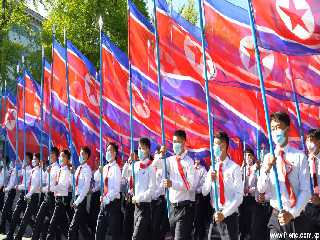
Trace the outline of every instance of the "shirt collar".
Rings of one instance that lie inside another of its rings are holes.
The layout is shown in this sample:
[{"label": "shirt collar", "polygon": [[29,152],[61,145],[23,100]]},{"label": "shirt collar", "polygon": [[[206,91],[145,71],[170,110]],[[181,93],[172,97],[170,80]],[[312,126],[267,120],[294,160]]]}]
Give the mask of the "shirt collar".
[{"label": "shirt collar", "polygon": [[[186,149],[180,156],[180,159],[184,159],[188,152]],[[178,155],[174,155],[177,157],[178,157]]]},{"label": "shirt collar", "polygon": [[114,160],[114,161],[110,163],[109,161],[107,165],[107,166],[111,166],[110,167],[115,165],[116,164],[116,160]]}]

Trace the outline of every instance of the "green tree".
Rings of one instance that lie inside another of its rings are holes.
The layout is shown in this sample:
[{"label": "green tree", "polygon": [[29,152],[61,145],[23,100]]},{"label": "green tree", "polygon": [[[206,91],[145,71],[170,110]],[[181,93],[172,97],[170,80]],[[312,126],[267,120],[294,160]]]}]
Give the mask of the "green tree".
[{"label": "green tree", "polygon": [[[67,32],[67,38],[71,41],[97,66],[99,65],[99,31],[98,20],[101,15],[104,23],[103,28],[103,32],[107,34],[114,43],[124,51],[127,51],[127,0],[110,0],[106,1],[96,0],[50,0],[51,10],[47,20],[43,23],[43,38],[46,48],[47,55],[50,56],[50,52],[52,31],[52,26],[55,25],[56,31],[56,38],[63,44],[63,29],[65,28]],[[142,0],[133,1],[142,12],[147,16],[146,3]]]},{"label": "green tree", "polygon": [[[14,91],[16,84],[15,80],[16,76],[16,67],[19,62],[21,63],[21,56],[26,55],[26,65],[32,66],[31,73],[37,73],[34,62],[41,61],[41,56],[39,57],[34,51],[38,51],[36,47],[39,41],[39,37],[32,24],[32,20],[28,14],[26,14],[26,6],[24,1],[12,0],[2,0],[2,9],[0,23],[0,78],[1,86],[6,79],[8,83],[8,88]],[[28,39],[28,41],[24,41],[21,45],[21,39]]]},{"label": "green tree", "polygon": [[179,12],[180,12],[183,17],[190,22],[195,25],[197,24],[198,20],[198,11],[196,7],[195,2],[194,0],[188,0],[188,2],[182,6],[182,7]]}]

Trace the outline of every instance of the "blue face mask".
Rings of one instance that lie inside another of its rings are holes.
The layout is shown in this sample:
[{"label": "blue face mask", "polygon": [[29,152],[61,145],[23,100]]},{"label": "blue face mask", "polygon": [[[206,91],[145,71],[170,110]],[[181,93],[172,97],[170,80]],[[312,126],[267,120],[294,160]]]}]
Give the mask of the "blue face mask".
[{"label": "blue face mask", "polygon": [[144,151],[140,149],[138,149],[138,156],[139,160],[144,160],[145,158],[145,151]]},{"label": "blue face mask", "polygon": [[285,131],[281,129],[277,129],[277,130],[272,131],[272,137],[273,141],[276,145],[280,146],[284,144],[286,140],[285,133]]},{"label": "blue face mask", "polygon": [[113,159],[112,160],[112,155],[110,151],[107,151],[106,154],[106,160],[107,162],[111,162]]},{"label": "blue face mask", "polygon": [[60,155],[58,160],[59,162],[60,167],[63,163],[63,159]]},{"label": "blue face mask", "polygon": [[222,153],[220,145],[215,145],[213,147],[214,155],[217,159],[218,158],[220,157]]},{"label": "blue face mask", "polygon": [[176,155],[178,155],[182,153],[182,144],[180,143],[173,143],[173,150]]},{"label": "blue face mask", "polygon": [[80,164],[83,164],[85,161],[82,155],[80,155],[79,160]]}]

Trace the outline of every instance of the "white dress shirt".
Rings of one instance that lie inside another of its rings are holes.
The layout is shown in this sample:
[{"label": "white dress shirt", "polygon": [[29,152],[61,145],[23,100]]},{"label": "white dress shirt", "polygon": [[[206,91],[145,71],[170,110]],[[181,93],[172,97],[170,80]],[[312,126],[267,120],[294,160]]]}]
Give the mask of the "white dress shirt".
[{"label": "white dress shirt", "polygon": [[152,200],[157,200],[160,196],[164,196],[165,194],[165,188],[163,186],[163,181],[164,177],[163,170],[160,168],[153,167],[155,172],[156,180],[156,187],[153,195]]},{"label": "white dress shirt", "polygon": [[11,168],[8,172],[9,176],[9,180],[7,185],[5,189],[5,191],[9,191],[14,188],[15,188],[15,187],[17,183],[17,173],[18,173],[15,168]]},{"label": "white dress shirt", "polygon": [[[275,156],[277,157],[276,164],[277,169],[283,207],[283,209],[291,213],[294,217],[298,217],[310,198],[310,181],[308,163],[307,159],[304,153],[292,147],[287,145],[284,149],[285,155],[285,159],[292,164],[292,169],[288,177],[296,197],[296,204],[292,209],[290,206],[290,200],[285,183],[285,177],[281,170],[282,165],[282,161],[279,155],[279,148],[275,149]],[[262,193],[266,192],[270,192],[270,205],[275,209],[279,210],[276,193],[274,172],[271,168],[270,173],[266,173],[266,169],[268,160],[270,154],[267,154],[265,157],[264,163],[259,176],[257,185],[258,191]],[[288,166],[287,169],[288,172]]]},{"label": "white dress shirt", "polygon": [[93,179],[94,180],[93,183],[92,192],[95,192],[100,191],[101,174],[99,169],[98,169],[94,172]]},{"label": "white dress shirt", "polygon": [[[92,176],[92,171],[90,167],[86,162],[78,167],[75,173],[75,174],[76,187],[75,194],[77,197],[74,203],[77,206],[82,202],[87,195],[90,189],[91,180]],[[78,179],[78,186],[77,183],[77,177]]]},{"label": "white dress shirt", "polygon": [[2,167],[1,171],[0,172],[0,188],[4,187],[5,179],[5,170],[6,172],[5,167]]},{"label": "white dress shirt", "polygon": [[69,189],[71,185],[71,172],[68,167],[69,166],[63,165],[59,170],[57,173],[56,177],[57,178],[52,180],[55,182],[51,187],[51,191],[53,191],[55,196],[58,196],[63,197],[68,196]]},{"label": "white dress shirt", "polygon": [[[26,169],[23,169],[19,170],[19,177],[22,176],[22,180],[18,186],[17,185],[18,190],[22,191],[23,190],[27,190],[29,189],[25,189],[25,184],[26,182],[26,188],[28,188],[28,184],[30,177],[32,169],[30,165],[26,166]],[[26,177],[26,181],[25,182],[25,177]]]},{"label": "white dress shirt", "polygon": [[[121,171],[119,166],[116,161],[114,161],[104,166],[103,171],[104,186],[105,186],[106,176],[108,179],[108,190],[106,194],[104,191],[103,196],[103,198],[106,199],[107,197],[108,201],[109,202],[110,202],[116,199],[120,199],[120,189],[122,176],[121,175]],[[100,172],[99,174],[99,179],[100,177]]]},{"label": "white dress shirt", "polygon": [[[187,200],[191,201],[195,201],[194,180],[195,180],[194,167],[194,161],[187,154],[186,150],[181,156],[181,162],[182,168],[188,183],[191,188],[187,189],[181,176],[178,169],[178,164],[176,158],[176,156],[172,156],[166,159],[166,162],[168,174],[169,177],[172,182],[172,187],[169,188],[169,199],[171,203],[176,203]],[[154,161],[153,166],[164,170],[164,163],[163,159],[159,158],[158,160]]]},{"label": "white dress shirt", "polygon": [[[134,199],[137,203],[146,202],[151,202],[153,196],[156,188],[156,176],[153,168],[151,164],[147,167],[144,169],[140,168],[140,162],[144,163],[145,165],[149,160],[150,159],[146,159],[142,161],[136,161],[134,164],[135,179],[134,186],[135,190]],[[132,168],[131,164],[126,163],[123,168],[123,175],[128,178],[133,175],[132,174]]]},{"label": "white dress shirt", "polygon": [[45,184],[45,185],[42,189],[43,192],[48,192],[49,188],[49,175],[50,177],[50,192],[52,192],[52,188],[56,183],[57,175],[60,169],[60,164],[59,166],[58,162],[55,162],[51,164],[50,175],[48,171],[45,172],[42,177],[43,179],[43,184]]},{"label": "white dress shirt", "polygon": [[203,193],[202,192],[202,188],[205,181],[207,175],[207,171],[204,166],[200,165],[198,166],[200,167],[195,168],[195,180],[194,189],[196,193],[197,194]]},{"label": "white dress shirt", "polygon": [[315,157],[311,156],[310,155],[308,159],[310,171],[313,183],[313,187],[315,187],[314,184],[313,174],[312,170],[313,166],[313,158],[315,158],[315,167],[318,186],[318,187],[314,192],[314,193],[319,195],[320,197],[320,151]]},{"label": "white dress shirt", "polygon": [[40,172],[41,170],[39,166],[35,166],[37,167],[32,168],[29,180],[27,183],[27,186],[28,192],[26,196],[27,198],[31,197],[32,194],[36,193],[40,193]]},{"label": "white dress shirt", "polygon": [[[242,202],[243,198],[243,190],[242,175],[240,166],[238,165],[232,160],[227,156],[223,163],[222,167],[223,179],[225,202],[223,205],[220,203],[219,176],[219,170],[220,162],[216,162],[215,166],[218,201],[219,210],[221,211],[225,218],[229,216],[238,211],[238,208]],[[202,192],[205,197],[209,192],[213,191],[214,183],[211,178],[212,170],[211,166],[207,174],[205,182],[203,186]],[[215,201],[211,193],[210,196],[212,200],[211,202],[214,208],[215,205],[214,202]]]},{"label": "white dress shirt", "polygon": [[255,164],[250,165],[252,166],[244,165],[242,168],[243,175],[244,193],[245,196],[249,196],[256,197],[257,193],[257,178],[258,180],[257,171],[257,165]]}]

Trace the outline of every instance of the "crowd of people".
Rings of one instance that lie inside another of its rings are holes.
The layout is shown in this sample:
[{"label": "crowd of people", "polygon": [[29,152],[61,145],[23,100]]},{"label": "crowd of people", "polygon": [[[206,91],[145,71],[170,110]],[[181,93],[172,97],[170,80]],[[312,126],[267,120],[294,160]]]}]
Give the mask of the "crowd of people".
[{"label": "crowd of people", "polygon": [[[5,234],[7,240],[21,240],[28,225],[32,227],[32,239],[60,239],[64,237],[71,240],[82,239],[88,240],[92,239],[101,240],[107,239],[120,240],[160,240],[164,239],[187,240],[220,239],[224,240],[249,239],[257,240],[272,239],[320,239],[320,201],[319,188],[320,166],[320,129],[310,129],[306,135],[307,154],[289,145],[290,118],[285,112],[277,112],[270,115],[272,136],[275,145],[274,156],[267,153],[260,162],[251,148],[245,148],[243,166],[238,165],[228,154],[229,138],[226,132],[217,132],[214,136],[213,152],[215,157],[215,164],[208,169],[199,160],[191,158],[186,147],[187,136],[184,130],[175,130],[172,141],[174,155],[168,157],[166,146],[159,147],[153,155],[150,150],[151,144],[148,138],[140,138],[137,150],[130,154],[128,161],[123,166],[118,163],[118,144],[111,142],[107,144],[105,155],[106,164],[93,169],[87,164],[92,154],[89,146],[82,146],[79,156],[80,165],[75,169],[70,162],[70,150],[52,147],[50,154],[50,165],[46,166],[40,159],[40,154],[27,152],[21,169],[16,168],[19,163],[12,159],[7,170],[2,164],[0,178],[0,202],[1,212],[0,233]],[[14,206],[16,195],[18,199]]]}]

